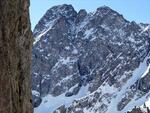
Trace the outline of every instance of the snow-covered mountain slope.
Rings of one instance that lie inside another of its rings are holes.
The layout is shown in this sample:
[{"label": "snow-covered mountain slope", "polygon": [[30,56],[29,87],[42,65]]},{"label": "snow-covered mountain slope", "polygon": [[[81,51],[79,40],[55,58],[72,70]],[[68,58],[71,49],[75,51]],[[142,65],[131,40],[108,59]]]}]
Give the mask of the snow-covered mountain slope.
[{"label": "snow-covered mountain slope", "polygon": [[[123,16],[106,6],[98,8],[95,12],[89,13],[82,9],[77,13],[72,6],[63,4],[63,5],[55,6],[49,9],[36,26],[33,33],[34,33],[35,40],[33,49],[32,66],[32,84],[33,91],[40,94],[35,96],[38,98],[35,102],[35,113],[59,113],[123,113],[135,107],[133,106],[140,106],[149,98],[150,82],[149,64],[150,36],[149,24],[137,24],[134,22],[130,22],[124,19]],[[37,100],[42,98],[42,102],[38,101]]]},{"label": "snow-covered mountain slope", "polygon": [[130,111],[127,112],[130,113],[150,113],[150,100],[148,99],[144,104],[140,106],[136,106]]},{"label": "snow-covered mountain slope", "polygon": [[141,111],[144,113],[150,113],[150,99],[149,99],[141,106],[140,107]]}]

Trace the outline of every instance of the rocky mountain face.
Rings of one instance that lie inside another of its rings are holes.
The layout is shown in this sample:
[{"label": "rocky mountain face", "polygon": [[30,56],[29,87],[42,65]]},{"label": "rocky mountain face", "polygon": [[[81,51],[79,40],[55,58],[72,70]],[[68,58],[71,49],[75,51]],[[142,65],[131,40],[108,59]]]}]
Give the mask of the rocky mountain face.
[{"label": "rocky mountain face", "polygon": [[31,49],[33,41],[32,36],[29,17],[29,1],[27,0],[0,0],[0,113],[32,113],[32,102],[31,91],[30,79],[31,72],[30,74],[31,60]]},{"label": "rocky mountain face", "polygon": [[150,100],[147,101],[142,105],[140,107],[136,107],[136,106],[130,111],[126,112],[129,113],[150,113]]},{"label": "rocky mountain face", "polygon": [[146,101],[143,105],[136,107],[136,106],[131,110],[126,113],[150,113],[150,100]]},{"label": "rocky mountain face", "polygon": [[106,6],[98,8],[95,12],[88,13],[83,9],[76,13],[72,5],[63,5],[55,6],[49,9],[36,26],[33,33],[35,38],[34,45],[32,52],[32,81],[33,95],[38,98],[42,97],[42,101],[38,101],[37,105],[35,109],[35,113],[107,113],[124,113],[133,108],[141,105],[149,98],[150,82],[150,72],[149,74],[150,62],[149,54],[150,46],[150,26],[146,24],[139,24],[127,21],[123,16],[110,8]]},{"label": "rocky mountain face", "polygon": [[126,113],[150,113],[149,109],[146,109],[146,111],[144,111],[139,108],[134,108],[133,110],[129,112],[129,111]]}]

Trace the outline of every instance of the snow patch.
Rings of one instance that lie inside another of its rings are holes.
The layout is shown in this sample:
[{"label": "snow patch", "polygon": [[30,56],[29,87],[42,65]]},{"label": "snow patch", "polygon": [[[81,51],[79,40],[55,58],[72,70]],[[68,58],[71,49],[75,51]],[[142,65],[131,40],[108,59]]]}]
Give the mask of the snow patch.
[{"label": "snow patch", "polygon": [[60,59],[61,64],[65,65],[76,62],[76,59],[72,59],[69,57],[65,58]]},{"label": "snow patch", "polygon": [[149,30],[150,29],[150,25],[148,25],[141,31],[140,35]]},{"label": "snow patch", "polygon": [[148,73],[150,69],[150,64],[149,64],[145,72],[144,73],[141,77],[141,78],[145,77]]},{"label": "snow patch", "polygon": [[72,52],[72,54],[78,54],[78,51],[75,47]]},{"label": "snow patch", "polygon": [[66,50],[70,50],[70,47],[68,46],[65,47]]},{"label": "snow patch", "polygon": [[39,96],[40,96],[40,93],[38,91],[34,90],[32,90],[32,95]]},{"label": "snow patch", "polygon": [[50,94],[42,98],[42,102],[39,107],[38,107],[34,109],[34,113],[53,113],[53,111],[57,109],[59,107],[64,104],[65,106],[69,106],[73,101],[82,97],[83,97],[88,94],[88,86],[82,86],[78,94],[76,95],[74,95],[70,97],[66,97],[65,94],[66,93],[59,95],[61,96],[54,97],[51,95]]},{"label": "snow patch", "polygon": [[92,28],[90,29],[85,31],[84,35],[85,35],[83,39],[88,39],[91,34],[92,36],[94,29]]},{"label": "snow patch", "polygon": [[[36,38],[35,36],[35,40],[33,44],[34,45],[40,40],[42,36],[44,36],[51,28],[52,30],[52,25],[53,27],[55,20],[56,22],[56,19],[52,21],[47,24],[47,26],[50,28],[45,28]],[[46,30],[45,31],[45,29],[46,29]]]}]

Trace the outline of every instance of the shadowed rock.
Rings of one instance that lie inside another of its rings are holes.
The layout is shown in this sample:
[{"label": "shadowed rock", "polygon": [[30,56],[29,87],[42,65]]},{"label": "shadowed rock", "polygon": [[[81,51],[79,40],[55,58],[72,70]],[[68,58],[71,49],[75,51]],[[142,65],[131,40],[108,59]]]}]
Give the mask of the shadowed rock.
[{"label": "shadowed rock", "polygon": [[30,22],[29,17],[29,0],[0,0],[0,113],[32,113],[32,102],[30,88],[30,73],[31,57],[32,37]]}]

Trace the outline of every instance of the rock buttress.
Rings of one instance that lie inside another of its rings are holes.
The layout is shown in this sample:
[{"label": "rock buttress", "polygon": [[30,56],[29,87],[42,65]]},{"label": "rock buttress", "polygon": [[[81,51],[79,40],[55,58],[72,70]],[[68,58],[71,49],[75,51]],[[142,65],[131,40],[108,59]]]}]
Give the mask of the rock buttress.
[{"label": "rock buttress", "polygon": [[0,113],[32,113],[32,104],[30,86],[31,88],[30,81],[30,72],[31,58],[32,36],[30,23],[29,14],[29,0],[0,0]]}]

